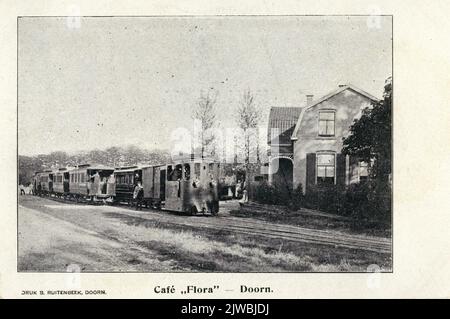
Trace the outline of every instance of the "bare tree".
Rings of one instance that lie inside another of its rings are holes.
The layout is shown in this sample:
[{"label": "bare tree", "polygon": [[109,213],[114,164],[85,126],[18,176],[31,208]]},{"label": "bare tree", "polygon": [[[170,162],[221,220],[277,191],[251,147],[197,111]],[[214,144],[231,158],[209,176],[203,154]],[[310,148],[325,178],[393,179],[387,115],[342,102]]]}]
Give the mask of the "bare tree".
[{"label": "bare tree", "polygon": [[211,93],[209,90],[206,96],[203,91],[201,93],[196,106],[193,111],[192,118],[195,120],[200,122],[200,131],[196,137],[199,138],[201,150],[201,158],[204,158],[208,149],[210,149],[213,151],[210,153],[214,153],[214,143],[215,137],[212,133],[212,129],[216,123],[216,113],[215,106],[217,99],[217,94]]},{"label": "bare tree", "polygon": [[261,119],[261,110],[255,102],[255,98],[250,90],[246,90],[243,94],[239,105],[237,109],[237,123],[242,132],[243,144],[244,159],[245,173],[246,171],[247,190],[250,195],[250,176],[252,163],[251,158],[252,155],[256,155],[256,163],[259,164],[259,153],[260,149],[259,142],[259,126]]}]

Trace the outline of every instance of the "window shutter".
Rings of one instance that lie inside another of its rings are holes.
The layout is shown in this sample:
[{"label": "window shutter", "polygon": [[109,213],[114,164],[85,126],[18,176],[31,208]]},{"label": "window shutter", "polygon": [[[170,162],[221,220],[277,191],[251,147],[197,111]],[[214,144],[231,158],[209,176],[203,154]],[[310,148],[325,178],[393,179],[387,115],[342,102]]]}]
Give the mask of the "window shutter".
[{"label": "window shutter", "polygon": [[308,153],[306,157],[306,182],[305,189],[306,191],[315,185],[316,172],[316,154],[314,153]]},{"label": "window shutter", "polygon": [[345,186],[346,180],[346,158],[344,154],[338,153],[336,159],[336,176],[337,180],[336,181],[336,185],[341,186]]}]

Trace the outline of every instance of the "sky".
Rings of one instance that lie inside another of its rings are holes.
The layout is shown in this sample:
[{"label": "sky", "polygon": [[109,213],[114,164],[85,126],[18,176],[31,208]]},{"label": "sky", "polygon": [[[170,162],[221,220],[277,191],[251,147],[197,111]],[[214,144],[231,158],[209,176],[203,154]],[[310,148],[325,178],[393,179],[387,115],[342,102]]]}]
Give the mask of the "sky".
[{"label": "sky", "polygon": [[306,93],[318,98],[337,88],[339,84],[350,83],[377,97],[382,97],[384,80],[392,74],[392,17],[313,16],[309,17],[83,17],[78,20],[63,18],[19,18],[18,79],[19,155],[45,154],[55,151],[77,152],[81,150],[104,149],[111,146],[135,145],[149,149],[171,149],[176,142],[173,138],[174,131],[192,130],[193,122],[191,115],[201,93],[210,91],[217,96],[216,107],[218,124],[222,129],[235,127],[235,112],[245,90],[251,90],[261,111],[264,126],[271,106],[304,106]]}]

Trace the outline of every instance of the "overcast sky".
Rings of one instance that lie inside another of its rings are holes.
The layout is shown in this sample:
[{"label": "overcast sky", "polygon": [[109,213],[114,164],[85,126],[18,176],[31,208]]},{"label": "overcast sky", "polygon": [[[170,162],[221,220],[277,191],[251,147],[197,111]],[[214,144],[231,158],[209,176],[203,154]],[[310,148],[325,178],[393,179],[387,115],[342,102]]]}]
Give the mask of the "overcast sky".
[{"label": "overcast sky", "polygon": [[60,150],[68,152],[133,144],[147,148],[170,149],[170,134],[179,127],[192,128],[191,112],[201,91],[211,90],[218,94],[217,108],[222,127],[233,127],[233,114],[244,90],[250,89],[267,117],[270,106],[303,106],[306,94],[313,94],[317,98],[337,88],[339,84],[350,83],[378,97],[382,96],[384,80],[392,74],[391,18],[342,17],[245,17],[191,18],[118,17],[114,18],[83,18],[78,22],[60,18],[19,18],[19,155],[34,155]]}]

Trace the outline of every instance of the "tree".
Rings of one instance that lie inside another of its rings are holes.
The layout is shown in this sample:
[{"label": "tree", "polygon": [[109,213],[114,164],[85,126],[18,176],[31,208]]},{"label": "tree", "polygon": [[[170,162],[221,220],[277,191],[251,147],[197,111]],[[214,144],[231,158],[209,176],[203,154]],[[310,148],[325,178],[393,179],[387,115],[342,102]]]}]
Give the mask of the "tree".
[{"label": "tree", "polygon": [[371,108],[367,108],[363,110],[361,118],[355,121],[350,128],[350,135],[344,139],[342,152],[347,155],[353,156],[371,164],[370,171],[370,181],[367,186],[367,194],[366,199],[369,203],[369,207],[375,210],[378,218],[383,218],[387,220],[391,219],[391,206],[392,202],[390,177],[392,172],[391,170],[392,150],[392,126],[391,122],[392,100],[392,79],[390,76],[385,83],[383,99],[377,102],[373,102]]},{"label": "tree", "polygon": [[[209,90],[206,96],[202,91],[201,93],[196,106],[193,111],[192,118],[196,121],[200,121],[200,132],[198,132],[199,135],[194,137],[199,138],[200,146],[201,158],[205,157],[207,150],[211,149],[212,153],[214,153],[214,143],[215,137],[212,133],[212,129],[216,123],[216,119],[215,106],[217,99],[217,94],[211,94]],[[197,133],[196,131],[193,132]]]},{"label": "tree", "polygon": [[250,173],[252,170],[252,164],[251,157],[256,154],[256,163],[259,164],[259,153],[260,149],[259,144],[259,134],[258,130],[261,117],[261,113],[260,109],[256,103],[253,95],[251,91],[249,89],[243,93],[241,101],[237,109],[237,116],[236,120],[238,125],[242,132],[243,144],[244,162],[248,191],[250,196]]},{"label": "tree", "polygon": [[392,131],[391,122],[392,83],[392,78],[390,76],[385,83],[385,89],[383,99],[380,101],[372,103],[372,107],[364,109],[359,120],[355,120],[350,129],[350,135],[343,140],[343,148],[342,152],[347,155],[354,156],[368,163],[373,163],[371,167],[370,172],[372,179],[380,183],[384,184],[388,183],[391,172],[391,164],[392,150],[391,145],[392,139],[391,135]]}]

